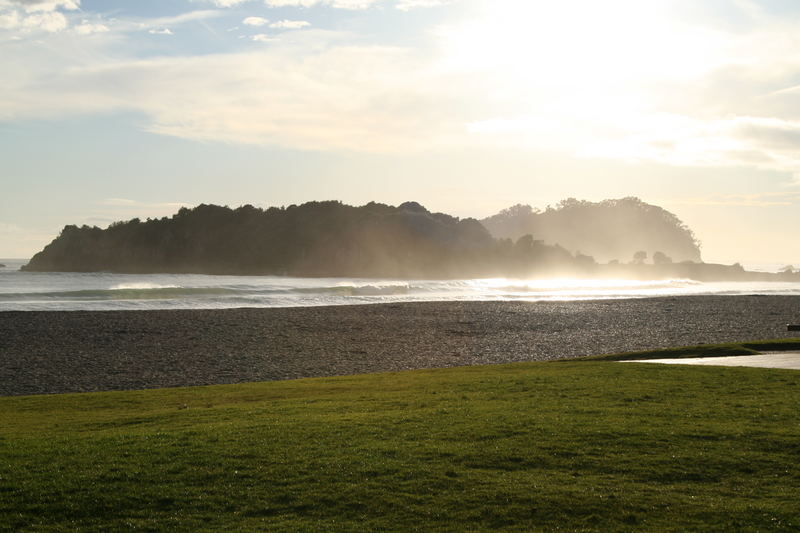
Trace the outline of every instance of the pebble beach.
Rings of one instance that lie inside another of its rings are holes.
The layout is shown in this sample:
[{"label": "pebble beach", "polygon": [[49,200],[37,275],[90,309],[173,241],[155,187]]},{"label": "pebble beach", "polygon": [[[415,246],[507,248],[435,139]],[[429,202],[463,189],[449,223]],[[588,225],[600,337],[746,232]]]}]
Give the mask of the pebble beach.
[{"label": "pebble beach", "polygon": [[800,297],[796,296],[704,296],[559,302],[443,302],[256,309],[111,311],[9,311],[0,313],[0,396],[210,385],[528,361],[546,361],[598,354],[698,344],[782,338],[797,335],[786,331],[786,324],[800,321]]}]

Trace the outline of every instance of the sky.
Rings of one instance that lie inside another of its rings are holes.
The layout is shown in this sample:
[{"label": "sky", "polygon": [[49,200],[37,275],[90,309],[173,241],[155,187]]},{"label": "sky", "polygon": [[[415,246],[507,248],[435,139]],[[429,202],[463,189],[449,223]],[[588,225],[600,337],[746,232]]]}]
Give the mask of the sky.
[{"label": "sky", "polygon": [[172,215],[179,207],[201,204],[277,206],[332,199],[359,206],[372,200],[393,205],[412,200],[455,216],[481,218],[518,203],[543,208],[570,197],[595,201],[632,195],[672,211],[697,233],[705,261],[800,264],[800,3],[793,0],[558,0],[0,0],[0,257],[31,257],[69,224],[107,226],[111,221]]}]

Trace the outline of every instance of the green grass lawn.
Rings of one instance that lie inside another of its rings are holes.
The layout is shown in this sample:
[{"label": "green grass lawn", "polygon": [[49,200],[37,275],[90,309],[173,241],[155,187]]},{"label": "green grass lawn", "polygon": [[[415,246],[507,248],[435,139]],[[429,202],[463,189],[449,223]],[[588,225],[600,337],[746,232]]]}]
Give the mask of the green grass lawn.
[{"label": "green grass lawn", "polygon": [[800,525],[800,371],[579,361],[478,367],[240,385],[127,392],[0,398],[0,530],[88,531],[135,530],[418,531],[529,530],[604,531],[645,530],[798,531]]}]

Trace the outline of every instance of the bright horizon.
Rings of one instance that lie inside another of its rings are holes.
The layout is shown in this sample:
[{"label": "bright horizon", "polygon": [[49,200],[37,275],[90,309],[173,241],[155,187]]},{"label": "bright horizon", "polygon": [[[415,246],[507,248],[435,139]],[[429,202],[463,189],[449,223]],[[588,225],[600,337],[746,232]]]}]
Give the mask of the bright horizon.
[{"label": "bright horizon", "polygon": [[743,0],[699,3],[686,0],[635,1],[407,0],[0,0],[0,54],[5,68],[0,93],[0,257],[30,258],[69,224],[105,226],[112,221],[172,215],[179,207],[201,204],[278,206],[333,199],[357,206],[372,201],[396,205],[413,199],[433,211],[480,219],[517,203],[543,208],[569,197],[594,201],[633,195],[673,212],[698,235],[705,261],[800,265],[800,114],[799,3],[783,0]]}]

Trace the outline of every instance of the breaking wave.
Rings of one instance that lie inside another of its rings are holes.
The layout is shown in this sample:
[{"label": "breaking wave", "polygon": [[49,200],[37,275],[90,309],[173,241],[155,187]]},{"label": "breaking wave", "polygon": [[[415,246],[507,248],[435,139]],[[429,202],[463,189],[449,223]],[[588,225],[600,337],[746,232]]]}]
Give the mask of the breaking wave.
[{"label": "breaking wave", "polygon": [[32,273],[0,271],[0,310],[113,310],[136,309],[198,309],[252,307],[282,307],[432,301],[542,301],[606,299],[701,295],[784,294],[800,295],[800,284],[771,282],[705,283],[684,279],[673,279],[653,281],[562,279],[532,280],[490,279],[434,280],[383,280],[348,278],[298,278],[267,276],[216,276],[171,274],[129,275],[102,273]]},{"label": "breaking wave", "polygon": [[69,291],[17,293],[0,294],[0,300],[14,300],[34,298],[49,299],[107,300],[167,299],[174,298],[235,294],[237,291],[221,288],[196,288],[164,287],[162,288],[122,289],[92,289]]}]

